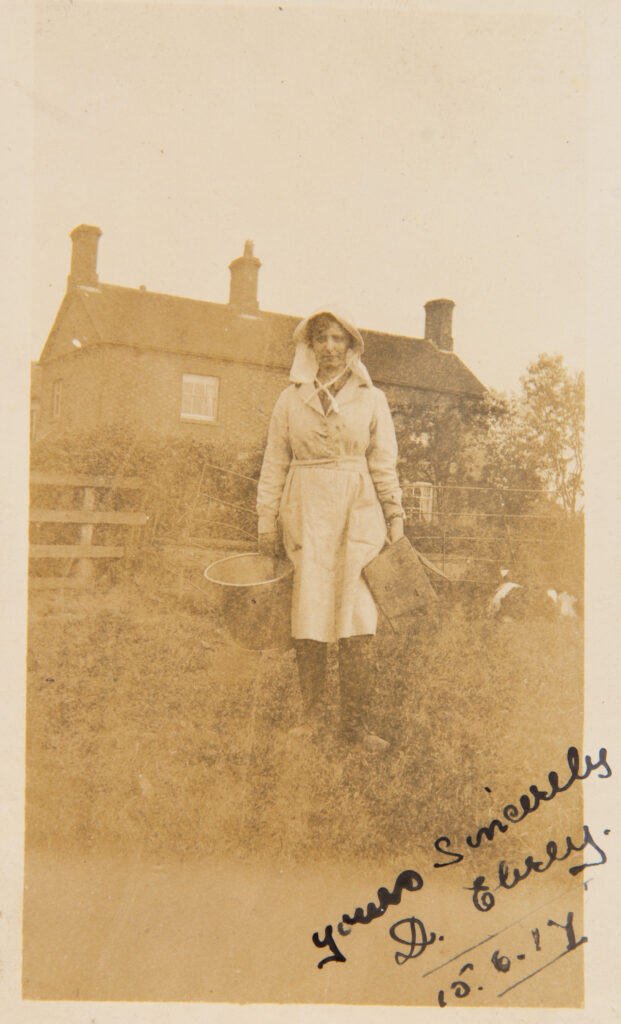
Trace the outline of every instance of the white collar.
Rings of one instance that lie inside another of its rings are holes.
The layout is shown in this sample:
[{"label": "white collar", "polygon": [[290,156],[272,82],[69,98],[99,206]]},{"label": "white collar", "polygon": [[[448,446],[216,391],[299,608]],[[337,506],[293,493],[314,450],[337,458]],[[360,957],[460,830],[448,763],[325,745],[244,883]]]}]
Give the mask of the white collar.
[{"label": "white collar", "polygon": [[[290,373],[290,380],[296,383],[314,383],[318,370],[318,364],[314,351],[304,342],[297,342],[294,358]],[[346,368],[368,386],[372,386],[372,380],[360,357],[353,349],[349,349],[347,355],[347,363]],[[333,381],[322,386],[322,390],[330,385]]]}]

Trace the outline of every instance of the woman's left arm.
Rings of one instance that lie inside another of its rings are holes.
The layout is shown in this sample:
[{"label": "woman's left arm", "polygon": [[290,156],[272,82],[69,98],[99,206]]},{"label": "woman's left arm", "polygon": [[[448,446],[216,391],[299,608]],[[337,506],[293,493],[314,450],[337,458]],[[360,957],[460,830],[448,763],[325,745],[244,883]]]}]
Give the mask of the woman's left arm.
[{"label": "woman's left arm", "polygon": [[396,469],[398,451],[393,421],[385,394],[378,389],[375,393],[376,399],[376,407],[370,430],[370,443],[367,452],[367,460],[370,473],[384,513],[388,528],[390,541],[394,542],[402,536],[405,515],[402,504],[402,494]]}]

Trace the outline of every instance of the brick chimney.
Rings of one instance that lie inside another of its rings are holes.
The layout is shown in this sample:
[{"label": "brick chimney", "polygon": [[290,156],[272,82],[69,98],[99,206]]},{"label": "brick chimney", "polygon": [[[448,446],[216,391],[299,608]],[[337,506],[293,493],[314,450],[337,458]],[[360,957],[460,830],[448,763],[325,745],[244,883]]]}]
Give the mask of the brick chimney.
[{"label": "brick chimney", "polygon": [[261,262],[253,253],[253,241],[246,239],[243,256],[237,258],[229,264],[230,276],[230,285],[229,304],[241,313],[253,314],[257,312],[259,307],[257,297],[258,275]]},{"label": "brick chimney", "polygon": [[82,224],[74,228],[70,235],[72,243],[71,269],[67,281],[68,289],[81,285],[96,287],[98,283],[97,266],[97,256],[98,240],[102,233],[99,227]]},{"label": "brick chimney", "polygon": [[433,342],[438,349],[453,352],[452,317],[455,304],[451,299],[440,298],[426,302],[424,306],[426,312],[425,329],[425,339]]}]

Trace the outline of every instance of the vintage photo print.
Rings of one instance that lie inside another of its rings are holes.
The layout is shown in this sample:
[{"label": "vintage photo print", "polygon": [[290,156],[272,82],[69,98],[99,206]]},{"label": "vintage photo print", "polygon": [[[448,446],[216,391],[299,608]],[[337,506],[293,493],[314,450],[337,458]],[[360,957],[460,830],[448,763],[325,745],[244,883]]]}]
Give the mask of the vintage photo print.
[{"label": "vintage photo print", "polygon": [[[7,703],[19,722],[9,738],[25,793],[23,823],[14,815],[11,921],[15,921],[10,996],[18,1020],[226,1020],[245,1015],[314,1020],[497,1010],[605,1020],[613,1003],[602,965],[611,940],[603,912],[612,895],[616,750],[608,682],[615,611],[614,458],[613,380],[593,285],[602,263],[600,207],[592,195],[605,108],[607,5],[556,4],[246,5],[38,0],[18,27],[29,46],[28,201],[29,328],[19,342],[29,427],[15,471],[25,500],[15,535],[23,546],[23,632],[17,631],[16,684]],[[585,445],[585,408],[590,389],[596,440]]]}]

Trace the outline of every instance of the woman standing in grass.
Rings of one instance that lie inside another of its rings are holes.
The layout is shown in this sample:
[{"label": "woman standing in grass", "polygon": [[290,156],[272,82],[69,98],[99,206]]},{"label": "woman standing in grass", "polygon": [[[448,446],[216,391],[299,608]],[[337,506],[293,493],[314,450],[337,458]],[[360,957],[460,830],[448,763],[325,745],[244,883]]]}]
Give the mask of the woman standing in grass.
[{"label": "woman standing in grass", "polygon": [[342,735],[374,752],[388,748],[387,742],[365,728],[364,714],[373,680],[370,641],[376,630],[378,613],[361,571],[381,550],[387,538],[393,543],[403,535],[404,514],[396,469],[397,447],[393,423],[385,394],[374,386],[360,358],[364,347],[362,336],[349,320],[326,307],[300,323],[294,333],[295,353],[290,378],[293,383],[279,396],[272,415],[258,489],[259,552],[273,557],[277,551],[279,521],[285,549],[294,566],[292,633],[306,718],[302,731],[311,733],[322,726],[325,709],[327,643],[338,641]]}]

